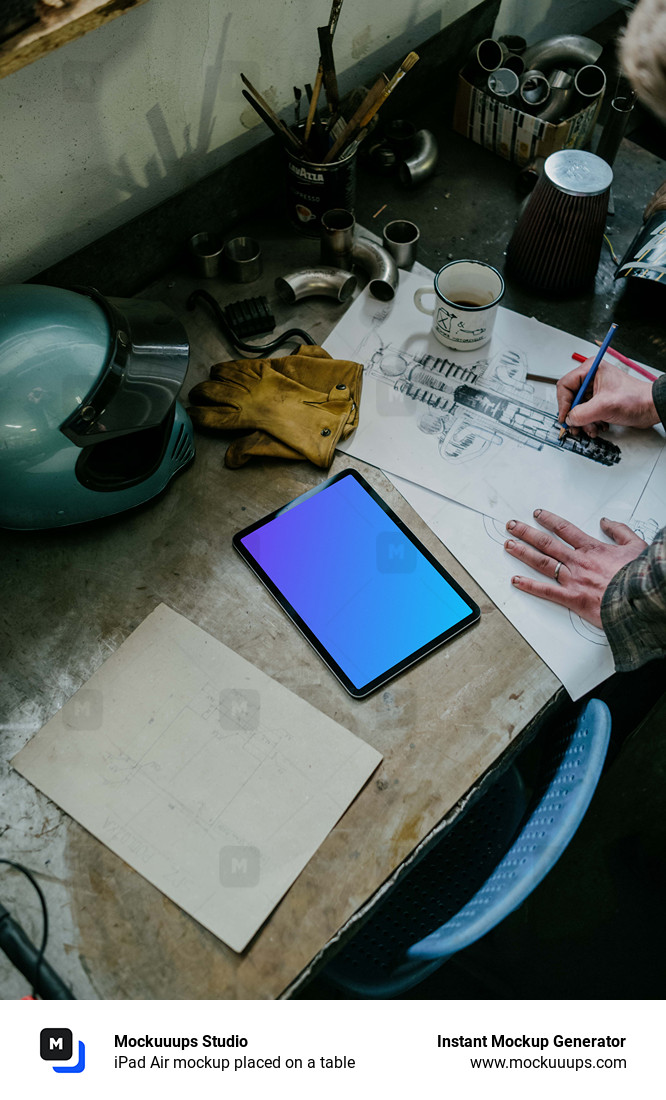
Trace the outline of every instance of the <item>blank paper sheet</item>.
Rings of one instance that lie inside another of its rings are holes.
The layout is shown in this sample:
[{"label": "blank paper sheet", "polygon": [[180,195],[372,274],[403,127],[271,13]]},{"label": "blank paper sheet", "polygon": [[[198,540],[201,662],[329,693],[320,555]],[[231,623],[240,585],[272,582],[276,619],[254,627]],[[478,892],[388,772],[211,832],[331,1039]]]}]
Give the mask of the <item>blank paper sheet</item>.
[{"label": "blank paper sheet", "polygon": [[172,900],[237,952],[242,952],[380,762],[381,754],[179,614],[160,604],[12,761],[14,768]]}]

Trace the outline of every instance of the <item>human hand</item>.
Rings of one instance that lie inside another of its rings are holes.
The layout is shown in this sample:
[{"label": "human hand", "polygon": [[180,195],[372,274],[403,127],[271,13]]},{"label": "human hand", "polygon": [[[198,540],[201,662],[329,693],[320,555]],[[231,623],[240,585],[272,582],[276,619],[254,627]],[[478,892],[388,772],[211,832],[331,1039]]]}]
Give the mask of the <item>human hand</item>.
[{"label": "human hand", "polygon": [[648,428],[661,422],[652,398],[652,383],[629,375],[605,360],[601,361],[591,385],[581,403],[571,410],[571,406],[594,359],[590,357],[561,378],[557,384],[558,418],[561,423],[576,429],[582,428],[589,436],[594,437],[611,423],[635,428]]},{"label": "human hand", "polygon": [[606,519],[601,519],[601,529],[614,541],[610,544],[602,542],[588,535],[571,523],[552,513],[537,508],[533,516],[546,531],[540,531],[520,521],[510,520],[506,526],[511,536],[505,543],[505,548],[511,555],[550,579],[548,583],[521,576],[514,576],[511,583],[520,590],[566,607],[598,627],[602,626],[600,612],[602,598],[609,583],[622,566],[638,557],[648,545],[623,523]]}]

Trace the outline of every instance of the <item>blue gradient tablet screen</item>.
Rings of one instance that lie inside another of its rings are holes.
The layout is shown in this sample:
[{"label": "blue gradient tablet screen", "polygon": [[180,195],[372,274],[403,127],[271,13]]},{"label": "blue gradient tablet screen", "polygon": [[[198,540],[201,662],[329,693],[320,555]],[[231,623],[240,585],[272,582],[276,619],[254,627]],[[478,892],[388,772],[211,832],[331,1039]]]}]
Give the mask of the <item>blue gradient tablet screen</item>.
[{"label": "blue gradient tablet screen", "polygon": [[279,593],[283,597],[356,689],[362,689],[402,663],[421,655],[419,651],[478,617],[478,609],[399,526],[355,476],[346,474],[281,511],[258,528],[240,536],[240,542]]}]

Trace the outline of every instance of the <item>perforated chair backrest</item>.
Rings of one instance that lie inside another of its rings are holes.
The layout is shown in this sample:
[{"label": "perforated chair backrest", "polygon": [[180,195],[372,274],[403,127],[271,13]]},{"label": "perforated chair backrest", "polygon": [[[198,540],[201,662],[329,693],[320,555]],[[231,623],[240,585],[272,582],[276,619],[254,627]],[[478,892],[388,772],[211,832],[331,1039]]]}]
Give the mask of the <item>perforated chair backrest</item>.
[{"label": "perforated chair backrest", "polygon": [[601,774],[610,738],[611,716],[605,704],[593,698],[586,706],[578,718],[574,731],[565,730],[552,746],[548,760],[544,762],[544,775],[535,806],[512,846],[475,896],[441,927],[409,948],[406,953],[409,960],[444,959],[470,945],[488,932],[524,901],[555,864],[573,837],[588,807]]}]

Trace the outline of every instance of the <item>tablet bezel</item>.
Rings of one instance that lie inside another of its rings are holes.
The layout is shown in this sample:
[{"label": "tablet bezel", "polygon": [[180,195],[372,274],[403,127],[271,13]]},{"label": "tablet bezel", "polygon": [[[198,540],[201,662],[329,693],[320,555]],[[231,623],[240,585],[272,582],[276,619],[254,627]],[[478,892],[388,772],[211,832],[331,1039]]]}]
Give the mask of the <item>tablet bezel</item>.
[{"label": "tablet bezel", "polygon": [[[349,694],[358,699],[364,698],[373,693],[417,662],[478,621],[480,617],[480,609],[476,603],[370,485],[356,469],[346,469],[319,484],[270,514],[253,523],[233,536],[232,544],[241,557],[265,586],[276,601]],[[469,615],[361,687],[354,684],[242,542],[250,534],[267,525],[286,512],[346,477],[352,477],[359,485],[382,509],[390,519],[465,603],[469,608]]]}]

